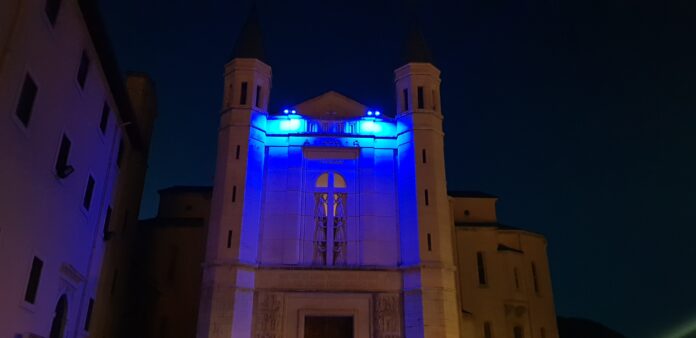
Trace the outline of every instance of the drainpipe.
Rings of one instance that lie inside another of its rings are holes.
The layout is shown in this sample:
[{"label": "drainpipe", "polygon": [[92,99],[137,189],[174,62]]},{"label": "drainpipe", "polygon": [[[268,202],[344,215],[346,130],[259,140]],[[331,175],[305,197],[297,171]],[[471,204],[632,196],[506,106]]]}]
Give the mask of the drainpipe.
[{"label": "drainpipe", "polygon": [[[95,251],[100,240],[101,228],[97,222],[94,227],[94,232],[86,274],[86,282],[81,294],[77,316],[73,338],[78,338],[84,336],[82,333],[81,319],[83,318],[83,313],[86,309],[86,301],[89,297],[90,293],[90,275],[93,267]],[[111,139],[111,144],[107,170],[106,171],[106,183],[110,179],[114,165],[114,160],[118,146],[117,144],[118,134],[125,135],[125,128],[123,128],[131,122],[117,124],[118,127],[114,129],[113,135]],[[101,202],[102,208],[99,215],[101,216],[96,219],[101,220],[110,203],[103,203],[108,200],[107,192],[111,192],[112,198],[117,191],[119,184],[119,177],[115,177],[111,189],[104,188],[102,192]],[[103,245],[102,250],[103,250],[101,262],[103,262],[106,251],[106,245]],[[99,278],[96,279],[94,287],[95,293],[98,289],[99,285]],[[93,312],[91,320],[95,319]],[[98,276],[102,276],[100,272]]]}]

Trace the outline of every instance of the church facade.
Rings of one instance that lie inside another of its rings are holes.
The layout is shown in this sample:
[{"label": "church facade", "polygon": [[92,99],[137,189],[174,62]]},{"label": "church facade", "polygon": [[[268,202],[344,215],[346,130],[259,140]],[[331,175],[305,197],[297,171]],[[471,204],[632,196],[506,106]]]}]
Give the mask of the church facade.
[{"label": "church facade", "polygon": [[[271,84],[271,67],[264,62],[254,21],[246,25],[232,60],[225,66],[225,89],[219,129],[217,166],[210,210],[198,322],[197,337],[285,337],[289,338],[448,337],[557,337],[543,236],[522,242],[523,231],[501,228],[495,219],[495,199],[448,194],[445,173],[443,118],[440,102],[440,72],[427,57],[422,41],[414,40],[404,65],[395,70],[396,112],[387,115],[333,91],[277,112],[268,112]],[[520,278],[529,277],[527,266],[534,267],[534,281],[523,283],[547,288],[541,293],[522,289]],[[536,264],[528,265],[527,245],[534,247]],[[487,222],[468,222],[472,210]],[[545,301],[533,302],[540,293],[545,295]],[[508,294],[510,282],[518,286]],[[512,258],[497,259],[509,253]]]}]

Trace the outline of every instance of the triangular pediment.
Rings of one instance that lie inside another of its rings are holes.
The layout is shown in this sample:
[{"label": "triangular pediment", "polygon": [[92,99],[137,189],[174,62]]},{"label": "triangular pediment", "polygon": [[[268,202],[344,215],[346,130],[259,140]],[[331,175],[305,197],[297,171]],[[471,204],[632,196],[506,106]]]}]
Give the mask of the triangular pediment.
[{"label": "triangular pediment", "polygon": [[365,105],[334,91],[330,91],[321,95],[300,103],[293,107],[299,115],[328,119],[341,119],[359,117],[364,116],[367,109]]}]

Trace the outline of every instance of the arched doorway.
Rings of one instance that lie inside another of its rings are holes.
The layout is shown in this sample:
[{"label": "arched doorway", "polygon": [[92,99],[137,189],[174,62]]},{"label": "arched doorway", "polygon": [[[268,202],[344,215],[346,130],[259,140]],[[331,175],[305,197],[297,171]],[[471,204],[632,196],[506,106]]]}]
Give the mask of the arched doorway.
[{"label": "arched doorway", "polygon": [[67,298],[64,293],[59,299],[56,305],[50,333],[49,338],[63,338],[66,324],[68,306],[67,303]]}]

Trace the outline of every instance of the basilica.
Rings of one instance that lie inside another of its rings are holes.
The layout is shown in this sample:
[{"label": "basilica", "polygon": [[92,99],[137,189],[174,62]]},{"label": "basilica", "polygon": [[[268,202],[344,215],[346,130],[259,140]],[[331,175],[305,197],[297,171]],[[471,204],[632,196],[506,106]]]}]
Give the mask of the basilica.
[{"label": "basilica", "polygon": [[557,329],[544,238],[540,235],[498,224],[495,211],[497,197],[477,192],[447,191],[444,150],[443,115],[440,102],[440,70],[433,64],[421,33],[414,31],[406,42],[404,65],[393,71],[397,110],[383,113],[334,91],[287,107],[279,112],[268,111],[272,79],[271,66],[265,63],[259,26],[253,15],[246,24],[224,72],[225,84],[219,131],[216,174],[210,202],[197,327],[197,337],[378,338],[532,337],[557,338]]}]

